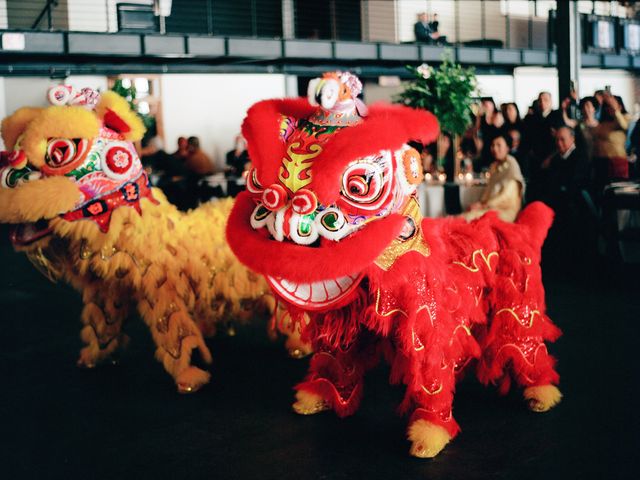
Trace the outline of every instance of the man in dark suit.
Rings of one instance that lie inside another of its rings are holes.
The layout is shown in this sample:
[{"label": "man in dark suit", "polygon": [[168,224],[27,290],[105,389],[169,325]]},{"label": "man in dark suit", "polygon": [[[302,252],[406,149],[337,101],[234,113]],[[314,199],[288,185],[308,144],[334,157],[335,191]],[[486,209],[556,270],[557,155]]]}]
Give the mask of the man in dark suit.
[{"label": "man in dark suit", "polygon": [[527,197],[528,201],[539,199],[543,192],[546,174],[543,170],[542,163],[554,154],[554,131],[564,124],[562,114],[552,108],[552,98],[550,92],[541,92],[534,104],[532,112],[528,113],[524,120],[523,135],[521,145],[521,151],[528,164],[528,174],[529,180]]},{"label": "man in dark suit", "polygon": [[586,153],[580,144],[576,144],[574,131],[570,127],[562,126],[556,130],[555,136],[556,152],[542,162],[541,169],[543,185],[541,199],[553,209],[556,216],[548,235],[544,257],[563,264],[576,265],[594,255],[597,239],[597,232],[594,228],[594,222],[589,212],[582,193],[589,181],[589,165]]},{"label": "man in dark suit", "polygon": [[561,126],[556,131],[555,136],[556,152],[543,161],[541,166],[543,183],[542,188],[542,199],[554,209],[559,217],[572,208],[580,193],[580,189],[585,187],[588,181],[588,162],[585,152],[576,145],[575,134],[572,128],[565,126]]},{"label": "man in dark suit", "polygon": [[418,13],[418,21],[414,25],[414,31],[416,42],[421,43],[432,43],[431,33],[430,22],[429,24],[428,16],[426,12]]}]

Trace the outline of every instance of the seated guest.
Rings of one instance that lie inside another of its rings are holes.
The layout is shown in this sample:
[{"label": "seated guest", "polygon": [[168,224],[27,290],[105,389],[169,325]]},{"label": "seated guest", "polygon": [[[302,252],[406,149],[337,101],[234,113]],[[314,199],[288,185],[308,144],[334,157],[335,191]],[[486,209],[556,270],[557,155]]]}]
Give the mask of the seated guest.
[{"label": "seated guest", "polygon": [[512,128],[506,131],[508,136],[511,140],[511,145],[509,153],[512,156],[516,159],[519,165],[524,177],[526,178],[528,170],[528,166],[526,161],[528,157],[524,156],[520,147],[521,143],[521,133],[518,129]]},{"label": "seated guest", "polygon": [[542,167],[544,174],[544,186],[541,199],[559,213],[564,213],[572,201],[576,198],[579,188],[584,187],[588,180],[588,163],[584,151],[577,147],[574,130],[569,127],[560,127],[556,133],[555,140],[558,151],[542,163]]},{"label": "seated guest", "polygon": [[429,22],[430,31],[430,37],[432,41],[439,45],[447,45],[447,38],[445,35],[441,35],[439,31],[439,25],[438,14],[434,13],[431,20],[433,21]]},{"label": "seated guest", "polygon": [[185,162],[186,166],[194,173],[201,176],[209,175],[215,173],[213,162],[200,147],[199,139],[193,136],[188,138],[188,153]]},{"label": "seated guest", "polygon": [[173,157],[180,160],[185,161],[188,156],[189,152],[188,147],[188,141],[186,137],[180,136],[182,137],[178,137],[177,143],[178,147],[177,151],[173,153]]},{"label": "seated guest", "polygon": [[431,43],[431,31],[430,24],[428,20],[428,16],[426,12],[422,12],[418,14],[418,21],[414,25],[414,33],[416,42],[421,43]]},{"label": "seated guest", "polygon": [[493,159],[489,171],[490,176],[480,201],[471,205],[470,210],[463,215],[468,221],[480,217],[490,210],[495,210],[501,219],[508,222],[514,222],[521,208],[525,185],[518,163],[509,153],[511,138],[501,133],[491,141],[491,152]]},{"label": "seated guest", "polygon": [[246,146],[246,141],[241,135],[237,135],[235,141],[235,146],[234,150],[230,150],[226,155],[226,175],[232,177],[241,177],[246,168],[247,163],[249,162],[249,158]]},{"label": "seated guest", "polygon": [[500,110],[501,110],[504,120],[503,130],[506,131],[517,130],[521,135],[523,128],[523,122],[521,118],[518,106],[512,102],[501,104]]},{"label": "seated guest", "polygon": [[480,107],[479,114],[476,118],[476,127],[479,138],[482,142],[482,146],[479,161],[475,164],[476,171],[481,171],[489,166],[493,160],[491,153],[491,147],[493,139],[500,134],[504,123],[504,119],[501,112],[497,109],[493,97],[482,97]]}]

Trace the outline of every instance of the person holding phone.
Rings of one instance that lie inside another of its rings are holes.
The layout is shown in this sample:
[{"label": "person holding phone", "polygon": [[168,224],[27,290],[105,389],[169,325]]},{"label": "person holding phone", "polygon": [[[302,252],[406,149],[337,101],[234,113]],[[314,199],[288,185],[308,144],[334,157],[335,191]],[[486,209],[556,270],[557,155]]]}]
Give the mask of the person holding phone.
[{"label": "person holding phone", "polygon": [[621,98],[613,95],[605,90],[603,97],[603,103],[601,116],[599,124],[592,131],[593,137],[595,180],[599,193],[606,183],[618,179],[625,179],[629,177],[629,164],[626,153],[626,144],[627,130],[629,126],[629,118]]}]

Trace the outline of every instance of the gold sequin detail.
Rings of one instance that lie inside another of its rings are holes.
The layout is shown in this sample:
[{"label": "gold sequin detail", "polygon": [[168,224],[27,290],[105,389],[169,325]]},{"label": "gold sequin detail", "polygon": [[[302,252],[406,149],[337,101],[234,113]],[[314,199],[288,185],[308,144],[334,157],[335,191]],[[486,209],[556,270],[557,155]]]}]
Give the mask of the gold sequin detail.
[{"label": "gold sequin detail", "polygon": [[426,257],[430,255],[430,249],[423,236],[421,226],[421,222],[422,218],[419,206],[415,198],[411,198],[402,213],[403,215],[412,219],[415,227],[415,232],[411,237],[404,239],[399,237],[394,239],[390,244],[379,256],[375,261],[375,264],[387,272],[395,262],[399,258],[410,251],[416,251]]},{"label": "gold sequin detail", "polygon": [[472,267],[462,262],[458,261],[455,261],[451,263],[464,267],[472,273],[476,273],[480,271],[480,267],[477,263],[477,257],[479,256],[484,263],[491,272],[492,270],[490,261],[493,256],[499,257],[498,252],[492,252],[487,255],[485,255],[482,249],[480,249],[473,252],[472,257]]},{"label": "gold sequin detail", "polygon": [[504,308],[496,312],[496,315],[507,312],[511,314],[518,322],[518,323],[527,328],[531,328],[533,324],[535,315],[540,315],[540,311],[536,310],[532,310],[529,317],[528,322],[525,320],[521,320],[514,310],[510,308]]},{"label": "gold sequin detail", "polygon": [[425,393],[426,393],[431,396],[439,394],[443,389],[443,385],[440,383],[438,387],[434,389],[430,390],[428,388],[423,385],[421,385],[421,387]]},{"label": "gold sequin detail", "polygon": [[31,251],[26,254],[28,259],[35,267],[41,273],[53,283],[55,283],[63,276],[61,269],[55,264],[54,260],[48,257],[43,251],[41,247],[38,247],[35,251]]}]

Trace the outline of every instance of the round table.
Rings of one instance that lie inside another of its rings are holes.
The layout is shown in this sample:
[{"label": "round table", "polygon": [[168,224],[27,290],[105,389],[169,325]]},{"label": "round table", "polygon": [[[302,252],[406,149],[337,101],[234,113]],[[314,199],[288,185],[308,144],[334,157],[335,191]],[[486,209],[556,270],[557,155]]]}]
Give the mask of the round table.
[{"label": "round table", "polygon": [[439,182],[423,182],[418,188],[418,198],[421,208],[422,215],[426,217],[440,217],[459,214],[467,210],[471,204],[480,200],[485,187],[485,182],[475,181],[473,182],[449,182],[445,183]]}]

